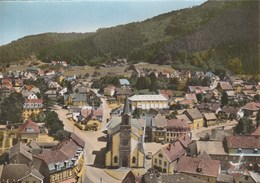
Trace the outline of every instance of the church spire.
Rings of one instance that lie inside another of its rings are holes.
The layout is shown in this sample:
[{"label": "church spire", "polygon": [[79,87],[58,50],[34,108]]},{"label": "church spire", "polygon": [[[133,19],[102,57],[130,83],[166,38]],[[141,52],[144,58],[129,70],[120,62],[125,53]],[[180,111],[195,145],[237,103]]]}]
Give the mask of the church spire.
[{"label": "church spire", "polygon": [[125,102],[122,115],[126,115],[127,113],[127,115],[131,116],[131,112],[130,105],[128,98],[128,95],[125,100]]}]

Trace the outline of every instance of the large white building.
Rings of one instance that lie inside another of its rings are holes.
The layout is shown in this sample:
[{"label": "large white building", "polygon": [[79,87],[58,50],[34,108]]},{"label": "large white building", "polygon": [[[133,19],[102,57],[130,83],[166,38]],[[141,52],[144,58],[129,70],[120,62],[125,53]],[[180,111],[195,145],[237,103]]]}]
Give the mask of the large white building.
[{"label": "large white building", "polygon": [[152,109],[150,108],[157,109],[165,109],[169,107],[168,102],[168,98],[163,95],[159,94],[160,95],[134,95],[128,98],[131,103],[132,110],[134,110],[135,108],[148,109]]}]

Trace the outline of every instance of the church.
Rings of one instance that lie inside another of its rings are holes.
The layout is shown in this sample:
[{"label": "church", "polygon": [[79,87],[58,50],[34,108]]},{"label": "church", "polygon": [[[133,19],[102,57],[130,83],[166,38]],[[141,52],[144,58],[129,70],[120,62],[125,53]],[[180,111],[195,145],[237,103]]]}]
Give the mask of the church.
[{"label": "church", "polygon": [[121,116],[113,117],[111,121],[108,126],[106,153],[105,166],[111,168],[129,167],[130,168],[144,168],[145,156],[143,145],[144,135],[143,128],[144,124],[144,120],[131,118],[131,110],[128,98],[126,98],[124,108]]}]

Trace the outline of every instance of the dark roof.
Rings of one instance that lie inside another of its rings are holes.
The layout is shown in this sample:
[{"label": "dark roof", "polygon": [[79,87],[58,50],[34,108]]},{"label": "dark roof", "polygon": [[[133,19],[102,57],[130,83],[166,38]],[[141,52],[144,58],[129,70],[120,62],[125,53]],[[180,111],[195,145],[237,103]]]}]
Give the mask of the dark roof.
[{"label": "dark roof", "polygon": [[59,149],[66,155],[70,158],[73,158],[76,153],[78,149],[78,145],[71,139],[67,139],[69,140],[65,140],[60,144],[60,148]]},{"label": "dark roof", "polygon": [[191,120],[194,120],[198,119],[203,118],[203,116],[197,108],[193,108],[195,109],[188,109],[187,108],[186,113],[189,115],[187,116],[191,118]]},{"label": "dark roof", "polygon": [[140,177],[136,175],[130,170],[126,175],[122,182],[123,183],[141,183],[141,178]]},{"label": "dark roof", "polygon": [[260,146],[260,138],[255,136],[227,136],[226,139],[228,148],[246,148],[253,149],[258,148],[259,150]]},{"label": "dark roof", "polygon": [[18,142],[18,143],[14,145],[14,146],[10,148],[9,153],[9,160],[13,158],[15,156],[19,154],[21,154],[30,160],[34,159],[32,158],[32,154],[28,151],[30,151],[30,149],[26,144],[22,142]]},{"label": "dark roof", "polygon": [[71,134],[70,138],[80,146],[83,147],[85,147],[85,141],[83,140],[74,133],[71,133]]},{"label": "dark roof", "polygon": [[216,160],[212,160],[207,158],[195,158],[184,156],[182,156],[179,161],[176,167],[176,170],[177,172],[186,173],[197,175],[197,174],[214,177],[218,177],[218,174],[220,166],[220,161]]},{"label": "dark roof", "polygon": [[2,165],[2,169],[1,180],[7,180],[7,179],[11,180],[15,179],[17,181],[21,179],[30,174],[34,175],[36,177],[40,180],[43,180],[44,178],[45,177],[41,174],[35,169],[26,165],[27,164],[8,164],[6,165]]},{"label": "dark roof", "polygon": [[144,183],[157,183],[160,181],[157,179],[161,179],[163,183],[177,183],[175,182],[182,183],[206,183],[208,182],[203,180],[184,174],[180,173],[172,174],[166,174],[160,175],[155,173],[151,174],[147,173],[143,176],[143,179],[142,179]]},{"label": "dark roof", "polygon": [[125,115],[126,114],[130,116],[131,115],[130,104],[129,100],[128,99],[128,95],[125,100],[125,102],[122,115]]}]

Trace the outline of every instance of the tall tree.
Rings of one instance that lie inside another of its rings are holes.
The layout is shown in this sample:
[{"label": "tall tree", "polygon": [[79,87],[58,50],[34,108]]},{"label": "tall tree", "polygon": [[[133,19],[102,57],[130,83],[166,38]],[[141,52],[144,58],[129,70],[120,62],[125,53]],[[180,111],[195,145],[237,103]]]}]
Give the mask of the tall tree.
[{"label": "tall tree", "polygon": [[234,130],[234,134],[239,135],[248,135],[253,132],[254,128],[253,122],[252,119],[251,119],[247,117],[244,117],[240,119],[238,123],[235,127]]},{"label": "tall tree", "polygon": [[221,99],[221,103],[223,106],[228,104],[228,96],[226,92],[224,91],[222,94]]},{"label": "tall tree", "polygon": [[4,123],[7,121],[11,122],[12,123],[22,122],[22,113],[23,109],[24,99],[21,93],[19,93],[13,92],[15,93],[11,93],[7,98],[5,98],[1,104],[1,118]]},{"label": "tall tree", "polygon": [[150,88],[151,82],[150,78],[148,77],[142,77],[138,78],[138,79],[136,83],[136,88],[140,90],[142,89],[146,89]]}]

